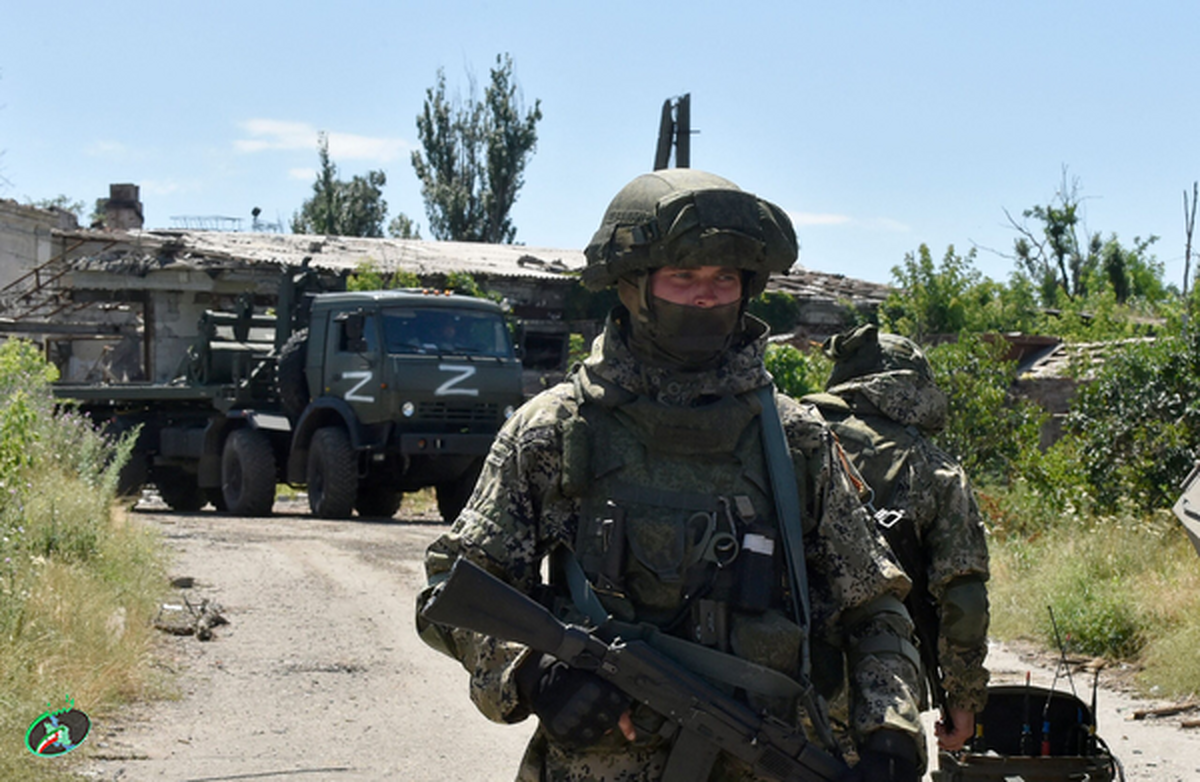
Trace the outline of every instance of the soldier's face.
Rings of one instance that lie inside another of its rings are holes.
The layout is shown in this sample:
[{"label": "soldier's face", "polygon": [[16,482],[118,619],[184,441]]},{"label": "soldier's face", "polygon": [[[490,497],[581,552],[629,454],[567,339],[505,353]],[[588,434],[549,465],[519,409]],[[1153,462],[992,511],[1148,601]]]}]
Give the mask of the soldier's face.
[{"label": "soldier's face", "polygon": [[740,271],[733,267],[712,265],[688,268],[667,266],[656,269],[650,274],[650,292],[652,296],[672,303],[703,308],[708,308],[730,304],[740,300],[742,293],[742,280]]}]

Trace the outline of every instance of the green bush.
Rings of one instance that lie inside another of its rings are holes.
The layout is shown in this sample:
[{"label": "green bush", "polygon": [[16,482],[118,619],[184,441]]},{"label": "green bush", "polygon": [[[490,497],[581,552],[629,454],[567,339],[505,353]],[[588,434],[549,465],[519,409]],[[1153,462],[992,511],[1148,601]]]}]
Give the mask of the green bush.
[{"label": "green bush", "polygon": [[769,344],[766,350],[765,357],[766,367],[773,377],[777,388],[784,393],[796,398],[823,390],[830,373],[831,362],[818,351],[804,353],[789,344]]},{"label": "green bush", "polygon": [[960,462],[974,481],[1007,485],[1024,469],[1038,462],[1037,446],[1040,428],[1046,414],[1035,405],[1013,397],[1011,389],[1015,376],[1015,364],[1002,360],[1007,344],[999,338],[990,340],[963,333],[957,341],[938,345],[928,350],[928,357],[934,369],[937,384],[950,397],[946,429],[936,437],[937,444]]},{"label": "green bush", "polygon": [[747,307],[747,311],[767,323],[770,328],[772,334],[786,334],[792,331],[800,319],[801,303],[792,295],[780,292],[765,292],[761,295],[751,300]]},{"label": "green bush", "polygon": [[1200,337],[1195,334],[1189,338],[1161,337],[1156,341],[1132,343],[1110,354],[1094,380],[1081,388],[1065,425],[1083,462],[1088,487],[1101,511],[1110,512],[1127,502],[1143,512],[1172,505],[1180,483],[1192,467],[1200,437]]},{"label": "green bush", "polygon": [[373,261],[367,260],[359,263],[347,279],[346,290],[351,291],[370,291],[403,288],[418,288],[422,287],[420,279],[417,275],[409,271],[399,270],[391,272],[385,272]]}]

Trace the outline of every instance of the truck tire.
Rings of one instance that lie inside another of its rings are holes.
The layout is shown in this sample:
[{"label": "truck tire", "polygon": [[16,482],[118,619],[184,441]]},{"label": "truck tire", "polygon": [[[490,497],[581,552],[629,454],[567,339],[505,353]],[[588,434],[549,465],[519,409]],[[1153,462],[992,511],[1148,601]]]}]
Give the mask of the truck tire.
[{"label": "truck tire", "polygon": [[154,473],[154,482],[163,501],[173,510],[179,512],[195,512],[202,508],[206,502],[206,498],[197,483],[196,476],[176,467],[158,467]]},{"label": "truck tire", "polygon": [[343,519],[351,516],[357,495],[357,460],[347,432],[340,426],[329,426],[317,429],[310,444],[306,478],[308,495],[311,512],[318,517],[332,519]]},{"label": "truck tire", "polygon": [[293,419],[297,419],[309,403],[310,397],[305,370],[307,349],[308,329],[303,329],[291,335],[280,351],[276,372],[276,383],[281,403],[286,413]]},{"label": "truck tire", "polygon": [[251,517],[270,515],[275,498],[276,480],[276,463],[274,451],[268,438],[262,431],[244,427],[234,430],[227,438],[222,452],[221,467],[221,491],[226,511],[236,516]]},{"label": "truck tire", "polygon": [[360,486],[355,504],[355,509],[360,517],[371,518],[392,518],[398,510],[402,502],[402,493],[389,487],[375,485],[377,486]]},{"label": "truck tire", "polygon": [[446,523],[454,523],[469,499],[479,476],[483,465],[483,459],[478,459],[457,479],[436,486],[435,490],[439,512]]}]

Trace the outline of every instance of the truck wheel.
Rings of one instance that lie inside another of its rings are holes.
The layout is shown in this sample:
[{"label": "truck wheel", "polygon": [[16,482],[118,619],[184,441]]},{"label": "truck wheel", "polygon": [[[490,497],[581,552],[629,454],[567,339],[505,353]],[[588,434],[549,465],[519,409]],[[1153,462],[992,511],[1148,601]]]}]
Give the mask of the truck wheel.
[{"label": "truck wheel", "polygon": [[482,468],[483,460],[479,459],[472,463],[465,473],[456,479],[436,486],[436,493],[438,508],[443,520],[448,523],[453,523],[457,518],[465,506],[471,495]]},{"label": "truck wheel", "polygon": [[357,459],[347,433],[343,428],[337,426],[321,427],[315,432],[310,446],[307,467],[307,488],[311,512],[320,518],[343,519],[351,516],[357,494]]},{"label": "truck wheel", "polygon": [[390,518],[394,516],[402,502],[402,493],[389,487],[377,486],[359,487],[358,495],[354,506],[360,517],[377,518]]},{"label": "truck wheel", "polygon": [[196,477],[177,467],[160,467],[154,471],[154,482],[162,499],[172,510],[180,512],[191,512],[198,511],[206,503],[206,498],[197,483]]},{"label": "truck wheel", "polygon": [[303,329],[291,335],[280,351],[276,371],[276,383],[281,403],[285,411],[294,419],[298,418],[310,401],[310,396],[305,371],[308,330]]},{"label": "truck wheel", "polygon": [[274,451],[268,438],[263,432],[249,428],[239,428],[229,435],[223,448],[221,464],[221,491],[227,511],[238,516],[249,517],[270,515],[275,498],[276,478],[276,464]]}]

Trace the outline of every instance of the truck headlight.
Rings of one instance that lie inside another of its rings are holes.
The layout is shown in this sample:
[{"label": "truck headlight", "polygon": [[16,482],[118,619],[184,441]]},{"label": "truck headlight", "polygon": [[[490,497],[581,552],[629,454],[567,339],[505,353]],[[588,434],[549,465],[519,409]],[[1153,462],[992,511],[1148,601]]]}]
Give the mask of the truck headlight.
[{"label": "truck headlight", "polygon": [[407,401],[402,404],[401,411],[404,416],[410,418],[415,414],[415,405],[411,401]]}]

